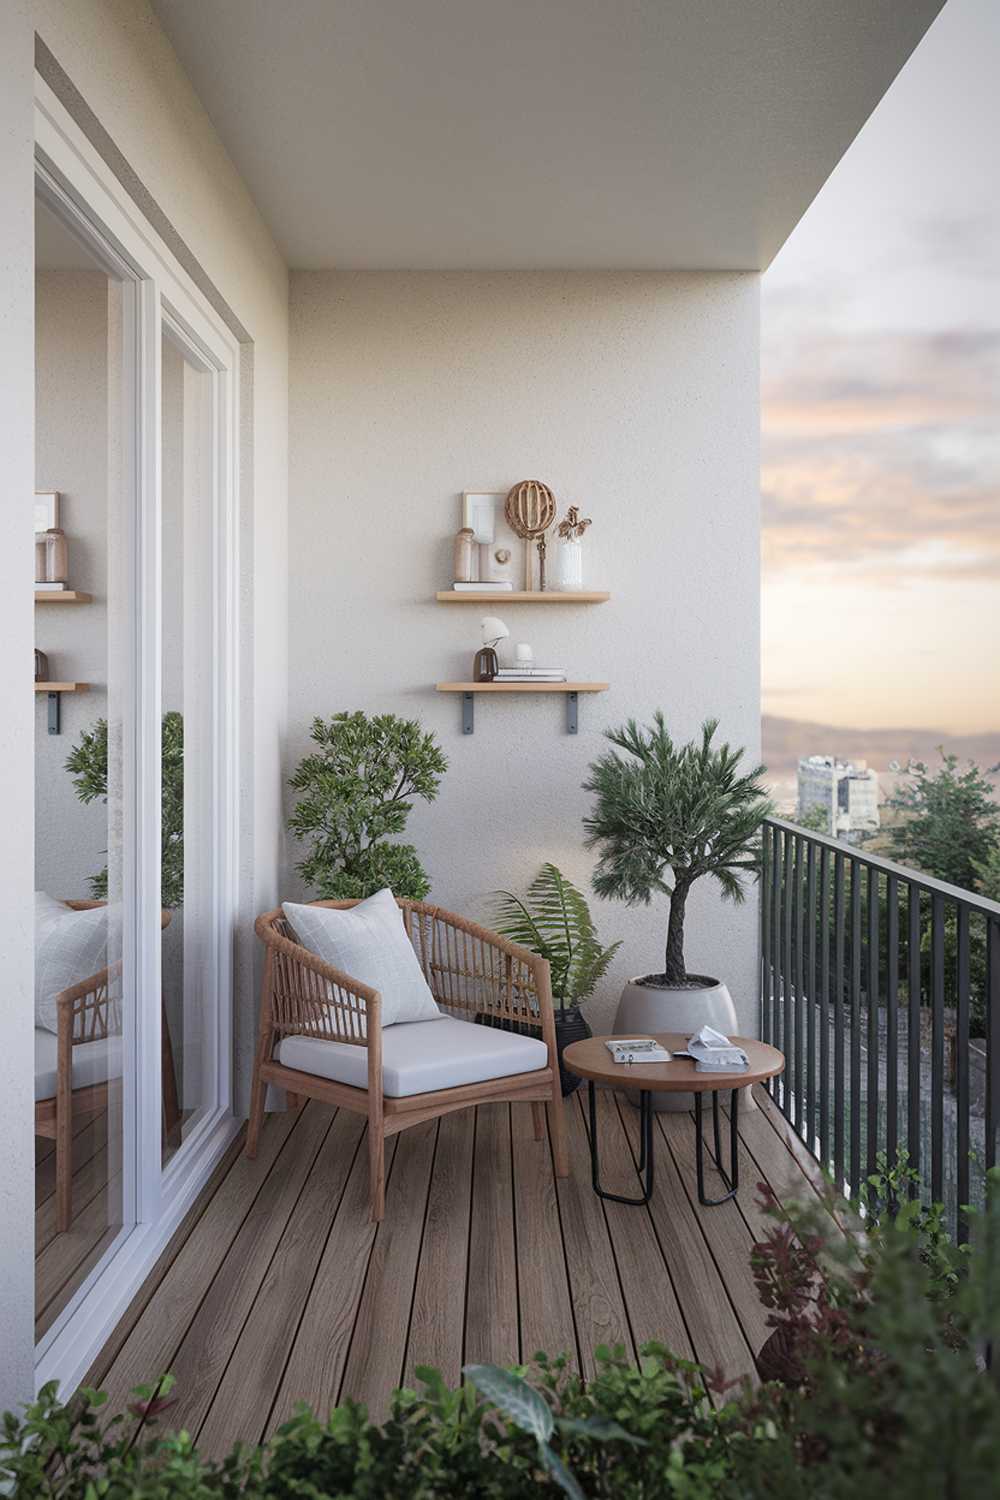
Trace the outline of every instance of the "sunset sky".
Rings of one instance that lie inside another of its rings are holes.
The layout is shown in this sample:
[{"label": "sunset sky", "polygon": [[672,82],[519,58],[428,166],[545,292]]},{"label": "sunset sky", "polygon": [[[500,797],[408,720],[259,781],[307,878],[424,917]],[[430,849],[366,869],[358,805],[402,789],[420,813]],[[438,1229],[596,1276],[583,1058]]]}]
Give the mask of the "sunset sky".
[{"label": "sunset sky", "polygon": [[960,734],[1000,728],[1000,0],[951,0],[763,278],[763,331],[764,711],[780,716],[864,727],[926,726]]}]

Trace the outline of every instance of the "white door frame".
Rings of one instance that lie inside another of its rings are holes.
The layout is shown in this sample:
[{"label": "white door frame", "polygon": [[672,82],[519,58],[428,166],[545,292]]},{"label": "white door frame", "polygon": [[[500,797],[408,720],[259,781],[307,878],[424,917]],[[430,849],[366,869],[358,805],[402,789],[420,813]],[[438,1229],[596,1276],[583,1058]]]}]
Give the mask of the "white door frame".
[{"label": "white door frame", "polygon": [[[56,1378],[66,1392],[78,1384],[237,1130],[232,1111],[233,936],[237,919],[239,637],[239,343],[41,78],[35,75],[36,182],[40,193],[121,282],[124,320],[122,462],[135,498],[126,535],[133,603],[123,697],[126,750],[125,814],[137,837],[126,852],[123,953],[126,982],[147,1002],[123,1007],[135,1022],[123,1038],[123,1228],[37,1347],[37,1384]],[[210,507],[214,593],[210,649],[215,665],[212,694],[213,753],[206,771],[214,786],[215,827],[204,831],[217,850],[212,872],[211,981],[218,999],[206,1078],[212,1085],[202,1116],[166,1169],[161,1171],[160,1055],[160,727],[161,633],[160,588],[160,355],[163,323],[210,378],[213,442]]]}]

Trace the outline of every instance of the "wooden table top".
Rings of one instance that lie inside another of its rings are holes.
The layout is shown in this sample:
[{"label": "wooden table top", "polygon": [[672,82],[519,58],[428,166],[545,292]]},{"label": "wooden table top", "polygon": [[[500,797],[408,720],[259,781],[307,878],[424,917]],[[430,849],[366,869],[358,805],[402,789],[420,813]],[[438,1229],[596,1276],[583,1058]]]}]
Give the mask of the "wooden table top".
[{"label": "wooden table top", "polygon": [[[670,1063],[615,1063],[605,1044],[614,1037],[596,1036],[570,1044],[563,1052],[562,1061],[570,1071],[586,1079],[612,1086],[682,1092],[701,1092],[753,1085],[781,1073],[785,1065],[784,1055],[774,1047],[754,1039],[735,1036],[729,1039],[747,1053],[749,1064],[747,1071],[719,1073],[696,1073],[694,1060],[687,1058],[674,1058]],[[650,1034],[670,1052],[687,1047],[687,1034],[658,1033]]]}]

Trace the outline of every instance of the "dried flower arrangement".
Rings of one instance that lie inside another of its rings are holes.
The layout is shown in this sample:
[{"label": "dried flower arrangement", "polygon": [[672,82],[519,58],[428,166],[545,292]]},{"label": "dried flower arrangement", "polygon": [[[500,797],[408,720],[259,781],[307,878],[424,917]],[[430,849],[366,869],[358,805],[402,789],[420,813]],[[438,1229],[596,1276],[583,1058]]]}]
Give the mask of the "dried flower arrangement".
[{"label": "dried flower arrangement", "polygon": [[579,506],[569,506],[566,517],[557,525],[557,535],[564,540],[580,539],[592,522],[591,518],[580,519]]}]

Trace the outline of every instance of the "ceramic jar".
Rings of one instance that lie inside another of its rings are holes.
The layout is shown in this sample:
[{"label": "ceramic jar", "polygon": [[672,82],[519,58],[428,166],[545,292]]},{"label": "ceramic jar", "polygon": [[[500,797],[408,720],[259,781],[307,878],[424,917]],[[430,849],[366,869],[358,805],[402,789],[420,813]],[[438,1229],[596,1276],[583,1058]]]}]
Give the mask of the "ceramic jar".
[{"label": "ceramic jar", "polygon": [[579,592],[583,586],[582,540],[576,536],[559,540],[557,547],[556,587],[559,592]]}]

